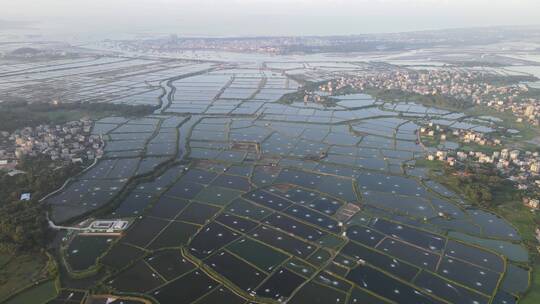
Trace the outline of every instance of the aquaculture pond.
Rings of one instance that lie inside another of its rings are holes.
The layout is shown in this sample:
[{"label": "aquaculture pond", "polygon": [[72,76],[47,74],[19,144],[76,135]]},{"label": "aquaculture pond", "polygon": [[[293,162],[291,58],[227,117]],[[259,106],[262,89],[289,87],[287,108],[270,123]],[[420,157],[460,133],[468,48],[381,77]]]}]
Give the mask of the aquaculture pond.
[{"label": "aquaculture pond", "polygon": [[528,255],[516,230],[505,220],[487,211],[472,208],[456,194],[427,177],[426,170],[414,164],[428,153],[417,141],[418,127],[429,121],[444,121],[455,126],[491,132],[480,120],[463,120],[463,115],[408,102],[385,103],[364,94],[338,96],[335,105],[296,102],[285,104],[277,101],[283,94],[296,91],[299,85],[282,73],[248,66],[220,69],[170,82],[162,107],[151,116],[141,119],[108,118],[98,122],[94,130],[106,138],[105,156],[46,201],[52,208],[52,220],[61,222],[97,211],[100,217],[129,219],[132,223],[119,237],[79,236],[65,239],[65,259],[73,271],[80,271],[98,264],[100,273],[91,278],[70,278],[69,285],[89,290],[96,286],[111,293],[166,304],[243,303],[290,303],[294,304],[329,303],[471,303],[514,303],[525,291],[529,283]]},{"label": "aquaculture pond", "polygon": [[98,258],[106,252],[116,238],[107,236],[83,236],[79,235],[74,238],[66,249],[65,255],[67,263],[72,270],[78,272],[86,270],[96,265]]}]

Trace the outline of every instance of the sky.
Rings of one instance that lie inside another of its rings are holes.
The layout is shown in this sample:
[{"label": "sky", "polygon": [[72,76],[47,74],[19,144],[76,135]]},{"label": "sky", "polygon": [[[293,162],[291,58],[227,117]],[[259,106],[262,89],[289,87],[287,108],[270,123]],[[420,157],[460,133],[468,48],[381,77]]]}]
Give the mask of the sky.
[{"label": "sky", "polygon": [[0,0],[0,31],[7,31],[6,22],[27,22],[32,29],[45,33],[55,33],[89,35],[93,34],[105,36],[126,33],[145,33],[176,34],[190,36],[325,35],[344,35],[370,33],[393,32],[500,25],[540,25],[540,0]]}]

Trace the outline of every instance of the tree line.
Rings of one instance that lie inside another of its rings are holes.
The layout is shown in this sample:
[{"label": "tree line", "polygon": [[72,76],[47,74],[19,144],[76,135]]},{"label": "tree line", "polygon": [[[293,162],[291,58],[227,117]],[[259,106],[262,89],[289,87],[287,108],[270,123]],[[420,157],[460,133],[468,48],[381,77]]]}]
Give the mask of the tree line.
[{"label": "tree line", "polygon": [[[0,251],[6,253],[13,253],[19,251],[32,251],[39,250],[45,247],[47,243],[47,233],[46,206],[39,202],[40,198],[60,187],[66,179],[77,174],[82,170],[81,166],[73,164],[61,166],[45,158],[36,157],[23,159],[17,167],[26,173],[10,177],[6,172],[0,173],[0,220]],[[26,192],[31,193],[31,201],[20,201],[20,195]]]},{"label": "tree line", "polygon": [[151,114],[155,111],[156,106],[101,103],[68,103],[55,105],[48,103],[29,103],[28,102],[12,102],[0,105],[0,131],[12,131],[26,127],[34,127],[41,124],[61,124],[72,120],[76,120],[86,116],[90,118],[100,118],[109,115],[115,115],[129,117],[139,117]]}]

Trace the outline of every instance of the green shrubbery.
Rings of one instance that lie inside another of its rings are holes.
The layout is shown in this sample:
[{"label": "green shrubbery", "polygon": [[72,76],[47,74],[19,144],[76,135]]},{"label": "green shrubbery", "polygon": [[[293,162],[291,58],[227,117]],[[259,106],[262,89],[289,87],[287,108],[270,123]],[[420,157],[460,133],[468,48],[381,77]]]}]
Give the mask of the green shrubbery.
[{"label": "green shrubbery", "polygon": [[497,172],[490,168],[466,168],[458,170],[452,167],[445,166],[443,170],[444,179],[443,183],[464,196],[468,201],[475,205],[488,208],[493,208],[505,201],[513,201],[520,200],[520,196],[519,191],[515,190],[511,182],[499,176]]}]

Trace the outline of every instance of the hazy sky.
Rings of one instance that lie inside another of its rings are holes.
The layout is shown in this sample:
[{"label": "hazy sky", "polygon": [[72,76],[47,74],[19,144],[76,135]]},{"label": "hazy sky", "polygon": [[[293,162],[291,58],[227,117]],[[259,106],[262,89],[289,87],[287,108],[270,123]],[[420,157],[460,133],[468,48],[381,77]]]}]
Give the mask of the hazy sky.
[{"label": "hazy sky", "polygon": [[186,35],[216,35],[220,36],[251,35],[314,35],[351,34],[381,32],[391,32],[458,27],[502,25],[521,25],[540,24],[540,0],[0,0],[0,20],[9,21],[28,21],[35,22],[33,26],[43,31],[88,34],[100,33],[143,32],[174,33]]}]

